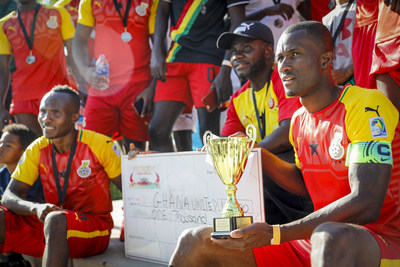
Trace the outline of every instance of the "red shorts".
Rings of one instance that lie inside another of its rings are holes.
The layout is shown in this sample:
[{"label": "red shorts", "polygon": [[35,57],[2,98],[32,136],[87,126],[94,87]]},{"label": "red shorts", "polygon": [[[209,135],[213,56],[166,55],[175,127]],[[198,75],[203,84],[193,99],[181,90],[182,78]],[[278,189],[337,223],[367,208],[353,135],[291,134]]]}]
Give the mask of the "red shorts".
[{"label": "red shorts", "polygon": [[209,91],[212,83],[219,71],[220,67],[212,64],[196,63],[177,63],[167,63],[167,73],[166,77],[167,81],[164,83],[160,81],[157,82],[156,91],[154,99],[155,102],[160,101],[176,101],[185,103],[187,107],[191,107],[193,102],[195,107],[205,107],[201,100]]},{"label": "red shorts", "polygon": [[[67,237],[69,249],[69,257],[74,258],[86,257],[100,253],[107,249],[113,224],[111,215],[97,216],[84,214],[79,212],[67,211],[63,211],[67,219]],[[15,214],[0,206],[5,212],[6,226],[5,241],[1,253],[12,251],[23,254],[29,255],[35,257],[40,257],[43,255],[45,244],[43,229],[43,223],[38,220],[36,216],[23,216]]]},{"label": "red shorts", "polygon": [[381,43],[375,44],[373,53],[371,71],[371,75],[381,73],[388,73],[392,71],[400,71],[400,37],[398,37]]},{"label": "red shorts", "polygon": [[31,113],[35,115],[36,116],[38,116],[41,99],[35,99],[19,101],[15,101],[13,98],[10,107],[10,114],[14,116],[16,114],[27,113]]},{"label": "red shorts", "polygon": [[[310,240],[295,240],[293,241],[286,242],[280,245],[272,245],[253,249],[253,253],[255,257],[258,266],[268,266],[272,267],[287,266],[311,266],[310,258],[311,248]],[[362,226],[358,226],[365,229],[373,235],[377,241],[380,247],[381,257],[381,266],[400,266],[400,251],[386,241],[381,236]]]},{"label": "red shorts", "polygon": [[[148,124],[150,117],[142,118],[135,112],[132,105],[135,101],[136,95],[148,86],[148,81],[132,84],[123,88],[116,94],[105,96],[94,96],[89,94],[84,111],[84,116],[86,125],[85,128],[111,137],[115,132],[119,132],[124,136],[130,139],[143,142],[149,140],[148,135]],[[132,94],[131,87],[134,87],[137,94]]]},{"label": "red shorts", "polygon": [[373,49],[375,45],[375,36],[376,32],[377,22],[358,28],[354,28],[353,36],[352,53],[353,62],[354,70],[354,76],[356,85],[362,87],[372,89],[377,89],[375,77],[370,75],[371,68],[372,62],[372,57]]}]

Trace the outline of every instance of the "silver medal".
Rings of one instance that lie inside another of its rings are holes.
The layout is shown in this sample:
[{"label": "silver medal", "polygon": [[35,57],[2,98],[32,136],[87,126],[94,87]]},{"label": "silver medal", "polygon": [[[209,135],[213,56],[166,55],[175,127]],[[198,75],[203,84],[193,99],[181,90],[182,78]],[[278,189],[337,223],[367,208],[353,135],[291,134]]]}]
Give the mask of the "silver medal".
[{"label": "silver medal", "polygon": [[128,32],[123,32],[121,35],[121,37],[122,41],[126,42],[130,42],[132,39],[132,35]]},{"label": "silver medal", "polygon": [[36,59],[34,55],[29,55],[26,59],[27,64],[31,65],[31,64],[35,63]]}]

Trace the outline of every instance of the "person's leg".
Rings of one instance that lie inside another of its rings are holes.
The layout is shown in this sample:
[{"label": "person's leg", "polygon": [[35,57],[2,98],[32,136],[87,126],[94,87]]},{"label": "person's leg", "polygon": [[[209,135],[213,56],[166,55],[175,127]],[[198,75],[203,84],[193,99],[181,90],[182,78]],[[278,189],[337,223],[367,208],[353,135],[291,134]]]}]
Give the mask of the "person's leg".
[{"label": "person's leg", "polygon": [[189,266],[195,267],[198,266],[217,266],[221,267],[228,266],[257,266],[253,255],[252,250],[245,251],[233,250],[227,249],[212,242],[210,237],[213,230],[211,226],[204,226],[202,227],[184,230],[179,238],[177,246],[170,259],[169,265],[174,267]]},{"label": "person's leg", "polygon": [[389,73],[384,73],[376,75],[377,89],[384,93],[391,101],[399,111],[400,109],[400,85],[393,79]]},{"label": "person's leg", "polygon": [[175,144],[178,151],[192,151],[192,130],[178,130],[173,132]]},{"label": "person's leg", "polygon": [[65,215],[61,212],[52,212],[47,215],[44,223],[45,247],[43,258],[43,266],[67,266],[68,262],[69,255],[69,251],[67,239],[67,220]]},{"label": "person's leg", "polygon": [[311,240],[312,249],[311,254],[311,262],[313,267],[326,266],[354,266],[373,267],[380,266],[380,248],[378,242],[370,232],[361,227],[354,225],[332,222],[322,224],[315,229],[312,235]]},{"label": "person's leg", "polygon": [[38,122],[38,120],[37,116],[31,113],[20,113],[14,115],[16,123],[20,123],[25,125],[32,130],[39,136],[41,136],[43,135],[42,130]]},{"label": "person's leg", "polygon": [[211,113],[207,111],[205,107],[198,107],[200,108],[196,108],[199,122],[199,128],[201,140],[203,137],[205,132],[207,131],[211,131],[214,135],[219,135],[220,127],[220,110],[216,109],[212,112]]},{"label": "person's leg", "polygon": [[162,152],[174,152],[173,147],[171,135],[173,126],[177,118],[181,113],[184,109],[186,105],[184,103],[175,101],[159,101],[154,103],[154,109],[153,114],[148,127],[149,134],[150,140],[150,150]]}]

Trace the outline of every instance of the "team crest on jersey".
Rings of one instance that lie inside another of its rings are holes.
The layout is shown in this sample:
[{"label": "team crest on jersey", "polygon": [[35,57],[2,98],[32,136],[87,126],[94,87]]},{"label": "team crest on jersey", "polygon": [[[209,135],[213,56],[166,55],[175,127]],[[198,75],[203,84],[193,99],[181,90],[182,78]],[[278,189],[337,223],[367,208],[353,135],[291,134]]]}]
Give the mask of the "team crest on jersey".
[{"label": "team crest on jersey", "polygon": [[370,118],[369,120],[371,132],[373,138],[377,138],[388,137],[387,129],[383,117],[373,117],[375,118]]},{"label": "team crest on jersey", "polygon": [[46,23],[48,27],[52,29],[56,29],[58,27],[57,16],[50,16],[49,20]]},{"label": "team crest on jersey", "polygon": [[269,107],[271,109],[274,107],[275,103],[274,104],[274,100],[271,96],[268,101]]},{"label": "team crest on jersey", "polygon": [[136,12],[139,16],[145,16],[146,14],[146,12],[148,5],[149,4],[141,2],[141,4],[135,8]]},{"label": "team crest on jersey", "polygon": [[90,163],[90,160],[82,160],[82,164],[81,165],[77,170],[77,174],[82,178],[87,178],[91,173],[91,168],[89,167]]},{"label": "team crest on jersey", "polygon": [[336,160],[338,160],[342,158],[344,156],[345,150],[341,143],[342,139],[342,134],[340,133],[335,133],[334,137],[329,147],[329,153],[330,157]]}]

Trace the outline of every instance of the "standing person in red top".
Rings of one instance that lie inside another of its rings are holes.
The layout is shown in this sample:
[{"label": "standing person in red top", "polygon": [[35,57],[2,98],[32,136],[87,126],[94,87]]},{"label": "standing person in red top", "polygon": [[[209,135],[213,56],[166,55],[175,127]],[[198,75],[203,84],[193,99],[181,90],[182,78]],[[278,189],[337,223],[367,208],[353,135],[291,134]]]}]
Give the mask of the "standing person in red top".
[{"label": "standing person in red top", "polygon": [[[145,0],[141,1],[129,0],[81,0],[77,27],[73,44],[74,58],[82,75],[89,84],[89,95],[86,103],[84,115],[86,124],[85,128],[110,136],[118,131],[124,138],[125,149],[129,150],[129,143],[133,143],[138,148],[144,149],[148,136],[147,127],[152,106],[155,84],[150,71],[150,36],[154,29],[155,16],[157,5],[157,0]],[[93,29],[95,30],[94,56],[97,60],[100,55],[104,55],[109,64],[109,79],[96,73],[96,69],[89,59],[88,42]],[[134,103],[139,103],[134,110]]]},{"label": "standing person in red top", "polygon": [[[100,134],[86,130],[75,130],[75,123],[79,117],[80,100],[77,92],[66,86],[57,86],[44,96],[40,105],[39,119],[44,135],[32,143],[23,154],[8,186],[4,193],[0,210],[0,253],[12,251],[36,257],[43,257],[43,266],[67,266],[68,257],[74,258],[85,257],[103,252],[108,246],[113,223],[111,215],[112,207],[111,195],[109,187],[111,181],[121,190],[121,153],[110,138]],[[25,194],[38,178],[39,173],[42,182],[45,199],[45,203],[38,203],[27,200]]]},{"label": "standing person in red top", "polygon": [[295,151],[296,165],[284,162],[267,150],[262,149],[262,167],[272,179],[285,189],[300,195],[310,194],[315,210],[304,218],[280,225],[271,225],[261,221],[244,228],[232,231],[228,239],[210,239],[211,227],[185,231],[170,262],[174,266],[248,266],[361,266],[365,267],[388,266],[400,266],[400,135],[399,113],[383,93],[377,90],[366,90],[357,86],[340,87],[334,83],[331,71],[333,58],[332,38],[328,29],[319,22],[309,21],[289,26],[282,35],[278,43],[276,54],[278,69],[287,96],[298,96],[303,106],[295,112],[292,118],[289,139]]},{"label": "standing person in red top", "polygon": [[[72,54],[71,48],[74,29],[70,16],[64,8],[57,8],[39,5],[35,0],[20,0],[17,11],[12,13],[0,20],[0,94],[2,102],[0,106],[0,127],[2,127],[5,120],[9,120],[11,113],[15,118],[16,122],[24,124],[33,130],[40,136],[41,130],[37,120],[38,110],[41,98],[54,86],[60,84],[67,84],[66,65],[66,58],[64,52],[64,44],[67,48],[68,54]],[[10,75],[8,67],[11,55],[15,58],[16,71],[11,75],[12,87],[12,101],[9,113],[4,106],[5,95],[10,81]]]}]

